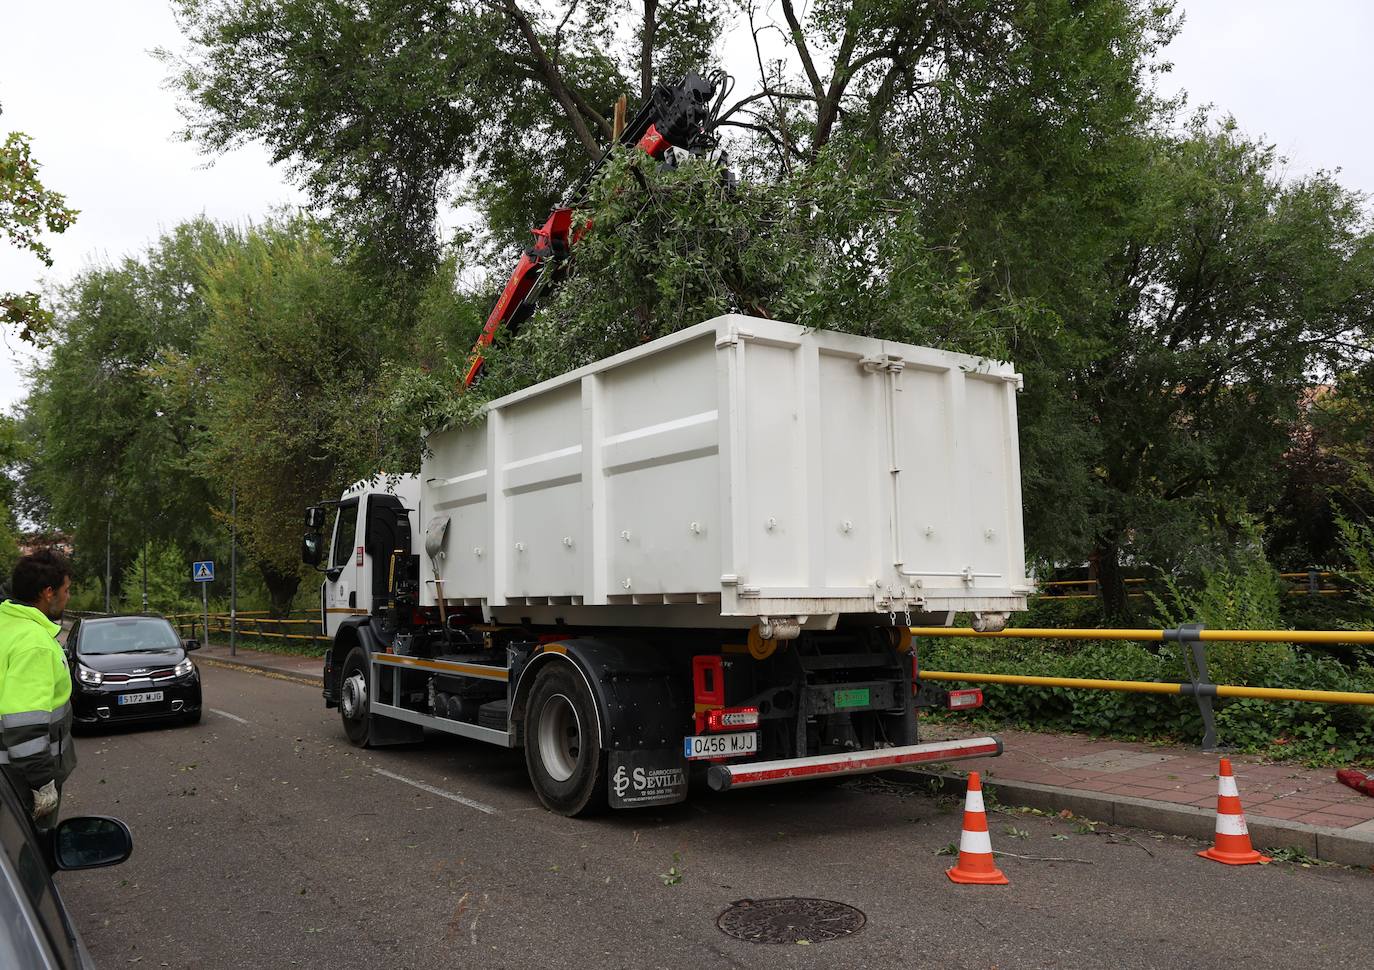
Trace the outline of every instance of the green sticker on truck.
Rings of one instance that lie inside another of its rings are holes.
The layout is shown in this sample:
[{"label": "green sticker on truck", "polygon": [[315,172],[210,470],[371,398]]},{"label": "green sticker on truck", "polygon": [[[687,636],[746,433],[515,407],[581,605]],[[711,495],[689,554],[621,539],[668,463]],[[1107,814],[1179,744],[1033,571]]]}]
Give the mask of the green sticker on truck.
[{"label": "green sticker on truck", "polygon": [[869,706],[870,702],[870,692],[868,688],[861,689],[843,689],[834,691],[834,705],[838,709]]}]

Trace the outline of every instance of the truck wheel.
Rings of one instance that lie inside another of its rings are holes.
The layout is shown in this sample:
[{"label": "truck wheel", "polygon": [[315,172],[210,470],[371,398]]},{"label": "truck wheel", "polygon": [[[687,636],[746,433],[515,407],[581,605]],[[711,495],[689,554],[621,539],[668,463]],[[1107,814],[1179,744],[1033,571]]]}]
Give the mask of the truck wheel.
[{"label": "truck wheel", "polygon": [[587,815],[606,806],[605,755],[599,744],[596,705],[581,677],[565,663],[557,662],[540,670],[530,694],[524,725],[525,753],[528,774],[540,800],[549,811],[566,816]]},{"label": "truck wheel", "polygon": [[340,672],[340,700],[339,707],[345,732],[350,742],[357,747],[367,748],[369,742],[370,722],[368,699],[370,665],[366,650],[360,646],[356,646],[348,653]]}]

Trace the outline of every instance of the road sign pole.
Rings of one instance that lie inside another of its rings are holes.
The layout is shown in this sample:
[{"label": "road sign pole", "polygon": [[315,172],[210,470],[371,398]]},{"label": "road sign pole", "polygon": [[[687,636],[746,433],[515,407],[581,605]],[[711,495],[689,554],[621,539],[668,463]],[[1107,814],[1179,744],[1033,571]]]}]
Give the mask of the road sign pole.
[{"label": "road sign pole", "polygon": [[235,657],[236,653],[237,628],[236,623],[236,569],[237,565],[236,548],[236,484],[232,484],[231,489],[231,543],[230,580],[231,584],[230,603],[231,628],[230,633],[230,655]]},{"label": "road sign pole", "polygon": [[210,635],[208,620],[208,583],[202,581],[201,585],[203,598],[204,622],[204,642],[207,647],[210,642],[209,633]]}]

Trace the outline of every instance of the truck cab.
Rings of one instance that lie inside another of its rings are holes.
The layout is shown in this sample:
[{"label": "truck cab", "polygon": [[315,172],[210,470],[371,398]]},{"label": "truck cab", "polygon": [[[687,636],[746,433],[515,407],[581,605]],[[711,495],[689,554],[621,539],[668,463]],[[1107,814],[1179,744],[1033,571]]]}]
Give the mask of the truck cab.
[{"label": "truck cab", "polygon": [[419,478],[413,475],[381,476],[380,481],[360,481],[348,489],[335,504],[327,558],[320,564],[326,574],[321,586],[322,631],[332,639],[349,618],[379,614],[387,605],[396,569],[409,569],[419,501]]}]

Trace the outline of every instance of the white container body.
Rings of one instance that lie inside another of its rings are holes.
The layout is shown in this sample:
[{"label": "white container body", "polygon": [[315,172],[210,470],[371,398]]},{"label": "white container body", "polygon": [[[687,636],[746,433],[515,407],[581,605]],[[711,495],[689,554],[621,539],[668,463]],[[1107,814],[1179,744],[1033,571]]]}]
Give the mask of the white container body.
[{"label": "white container body", "polygon": [[948,352],[729,314],[490,403],[485,423],[431,434],[421,472],[420,552],[423,601],[484,606],[495,621],[587,625],[749,627],[765,618],[796,620],[804,628],[831,628],[841,615],[1022,610],[1030,587],[1025,573],[1015,398],[1021,380],[1010,365]]}]

